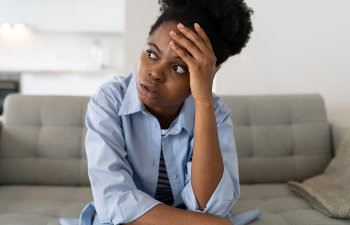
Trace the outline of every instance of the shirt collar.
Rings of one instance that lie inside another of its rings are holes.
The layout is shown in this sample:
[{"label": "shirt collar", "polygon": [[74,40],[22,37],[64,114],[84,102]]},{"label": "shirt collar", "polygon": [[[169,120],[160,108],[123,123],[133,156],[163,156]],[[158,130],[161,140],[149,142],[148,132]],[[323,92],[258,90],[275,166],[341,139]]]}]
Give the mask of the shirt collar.
[{"label": "shirt collar", "polygon": [[[128,86],[118,114],[119,116],[128,115],[138,112],[142,111],[146,111],[144,104],[140,101],[138,96],[136,84],[136,73],[133,73],[129,76],[132,76]],[[191,133],[193,130],[195,115],[195,111],[194,100],[191,94],[184,102],[181,109],[178,117],[175,122],[173,127],[171,129],[171,133],[176,134],[180,132],[183,127],[187,132]]]},{"label": "shirt collar", "polygon": [[179,115],[178,118],[178,120],[174,126],[175,130],[179,132],[180,130],[179,128],[183,127],[187,132],[191,133],[193,130],[195,118],[195,109],[194,100],[191,94],[184,102]]},{"label": "shirt collar", "polygon": [[135,72],[130,74],[131,78],[123,99],[118,115],[120,116],[132,114],[140,111],[145,110],[145,106],[139,99],[136,84],[136,76]]}]

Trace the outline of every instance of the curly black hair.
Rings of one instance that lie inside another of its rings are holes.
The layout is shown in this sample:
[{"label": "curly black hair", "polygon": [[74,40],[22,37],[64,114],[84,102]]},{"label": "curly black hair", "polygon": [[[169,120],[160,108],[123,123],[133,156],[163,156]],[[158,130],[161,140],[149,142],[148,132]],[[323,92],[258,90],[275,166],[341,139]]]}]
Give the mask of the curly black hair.
[{"label": "curly black hair", "polygon": [[250,34],[253,29],[251,21],[251,15],[253,14],[253,10],[247,6],[243,0],[159,0],[161,14],[156,21],[151,27],[149,34],[150,35],[161,25],[164,23],[169,22],[181,23],[194,30],[193,25],[195,22],[199,23],[209,37],[212,46],[217,59],[216,65],[223,63],[229,57],[240,53],[243,47],[245,47],[250,37]]}]

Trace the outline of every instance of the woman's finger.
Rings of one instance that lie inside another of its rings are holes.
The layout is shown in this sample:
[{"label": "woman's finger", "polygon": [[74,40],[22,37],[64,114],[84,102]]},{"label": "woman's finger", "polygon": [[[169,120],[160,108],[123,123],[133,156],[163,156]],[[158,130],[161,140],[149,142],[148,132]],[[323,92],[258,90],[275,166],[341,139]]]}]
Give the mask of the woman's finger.
[{"label": "woman's finger", "polygon": [[192,30],[184,26],[183,24],[179,23],[177,26],[177,27],[181,33],[195,44],[201,52],[205,54],[210,53],[210,52],[207,46],[202,38]]},{"label": "woman's finger", "polygon": [[211,43],[209,38],[205,32],[200,26],[198,23],[195,23],[194,26],[197,33],[201,38],[204,42],[208,49],[210,49],[212,53],[214,53],[213,50]]},{"label": "woman's finger", "polygon": [[172,40],[169,44],[170,46],[181,59],[187,64],[188,68],[192,67],[194,64],[194,60],[192,56],[190,56],[188,52],[182,48],[180,47]]},{"label": "woman's finger", "polygon": [[177,43],[188,51],[193,57],[197,59],[201,57],[202,57],[203,54],[194,43],[185,37],[176,33],[177,32],[172,31],[171,30],[170,35]]}]

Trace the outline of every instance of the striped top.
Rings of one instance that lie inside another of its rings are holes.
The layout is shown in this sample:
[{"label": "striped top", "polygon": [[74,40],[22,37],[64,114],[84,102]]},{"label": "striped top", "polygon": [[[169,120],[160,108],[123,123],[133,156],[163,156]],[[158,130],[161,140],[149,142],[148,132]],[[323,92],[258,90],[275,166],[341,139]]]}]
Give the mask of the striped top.
[{"label": "striped top", "polygon": [[159,171],[158,182],[156,191],[155,198],[156,199],[168,205],[172,205],[174,201],[172,192],[170,184],[167,173],[166,166],[164,160],[162,150],[161,152],[160,160]]},{"label": "striped top", "polygon": [[[171,186],[169,181],[165,163],[164,161],[163,152],[161,149],[159,168],[159,171],[157,187],[155,195],[155,199],[164,203],[168,205],[172,205],[174,202]],[[166,134],[167,130],[163,130],[162,128],[162,136],[164,136]]]}]

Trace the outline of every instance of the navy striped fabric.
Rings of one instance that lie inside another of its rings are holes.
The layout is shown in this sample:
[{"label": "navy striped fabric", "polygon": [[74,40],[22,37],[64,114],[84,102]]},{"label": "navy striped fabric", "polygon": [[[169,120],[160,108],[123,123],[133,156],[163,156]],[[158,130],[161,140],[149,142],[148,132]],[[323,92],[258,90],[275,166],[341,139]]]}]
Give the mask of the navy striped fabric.
[{"label": "navy striped fabric", "polygon": [[164,203],[168,205],[172,205],[174,202],[173,196],[170,184],[168,177],[163,155],[162,150],[161,152],[160,158],[159,171],[158,182],[156,191],[155,195],[155,199]]}]

